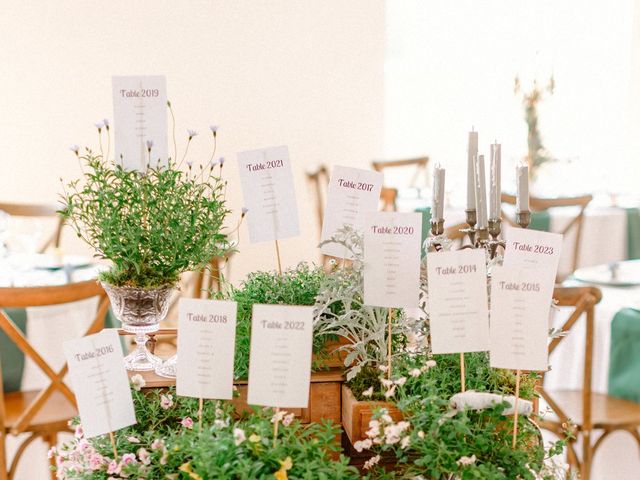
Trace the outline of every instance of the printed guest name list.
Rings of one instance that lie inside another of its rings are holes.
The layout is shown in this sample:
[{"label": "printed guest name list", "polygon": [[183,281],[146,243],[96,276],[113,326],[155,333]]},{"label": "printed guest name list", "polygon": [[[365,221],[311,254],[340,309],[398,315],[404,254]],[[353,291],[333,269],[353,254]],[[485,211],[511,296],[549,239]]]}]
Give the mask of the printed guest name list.
[{"label": "printed guest name list", "polygon": [[[327,192],[327,199],[322,228],[321,241],[325,241],[332,237],[337,231],[345,226],[349,226],[362,233],[366,214],[376,211],[379,203],[383,174],[378,172],[339,166],[334,166]],[[341,245],[333,243],[326,243],[321,248],[321,253],[331,256],[352,259],[353,255],[348,249]]]},{"label": "printed guest name list", "polygon": [[366,215],[364,235],[364,303],[372,306],[394,308],[404,308],[417,307],[419,302],[420,261],[421,245],[421,229],[422,215],[417,213],[373,212]]},{"label": "printed guest name list", "polygon": [[494,268],[492,272],[491,287],[491,310],[490,335],[491,339],[490,362],[492,367],[519,370],[546,371],[548,367],[548,344],[549,314],[551,303],[551,296],[549,292],[553,289],[553,272],[548,268],[533,269],[503,266]]},{"label": "printed guest name list", "polygon": [[313,307],[282,305],[254,305],[252,319],[248,398],[248,404],[275,407],[304,408],[308,406],[312,349]]},{"label": "printed guest name list", "polygon": [[63,349],[68,364],[72,387],[76,397],[80,416],[85,436],[89,438],[115,431],[136,423],[135,413],[121,346],[119,336],[115,329],[106,329],[99,333],[81,338],[68,341],[63,344]]},{"label": "printed guest name list", "polygon": [[211,399],[232,399],[237,305],[236,302],[181,298],[179,306],[178,364],[177,370],[176,391],[177,395]]},{"label": "printed guest name list", "polygon": [[428,282],[429,293],[428,298],[432,352],[437,354],[484,351],[489,350],[489,333],[487,283],[487,276],[484,250],[465,249],[457,251],[441,252],[431,252],[427,254]]},{"label": "printed guest name list", "polygon": [[248,210],[247,219],[251,243],[271,241],[293,237],[299,235],[299,226],[297,206],[292,173],[287,146],[269,148],[242,152],[238,153],[238,164],[245,206]]}]

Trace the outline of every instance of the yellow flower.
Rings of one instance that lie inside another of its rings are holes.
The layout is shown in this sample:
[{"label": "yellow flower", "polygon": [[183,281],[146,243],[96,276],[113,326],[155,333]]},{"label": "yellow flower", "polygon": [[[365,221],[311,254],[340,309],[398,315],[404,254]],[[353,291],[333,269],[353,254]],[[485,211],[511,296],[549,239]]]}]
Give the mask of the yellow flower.
[{"label": "yellow flower", "polygon": [[260,441],[261,439],[262,438],[258,435],[254,433],[249,437],[249,441],[253,443],[256,443]]},{"label": "yellow flower", "polygon": [[192,471],[191,466],[189,462],[182,464],[179,468],[179,470],[183,472],[188,473],[190,478],[194,480],[204,480],[198,474]]},{"label": "yellow flower", "polygon": [[281,466],[279,470],[274,473],[275,480],[288,480],[287,471],[292,468],[293,464],[291,457],[287,457],[284,461],[279,462]]}]

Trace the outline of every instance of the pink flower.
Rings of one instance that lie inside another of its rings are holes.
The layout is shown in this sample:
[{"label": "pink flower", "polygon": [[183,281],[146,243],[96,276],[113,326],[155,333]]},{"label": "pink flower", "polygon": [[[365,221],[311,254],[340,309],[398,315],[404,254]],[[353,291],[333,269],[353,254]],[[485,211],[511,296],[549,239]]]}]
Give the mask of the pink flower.
[{"label": "pink flower", "polygon": [[141,463],[145,465],[149,465],[151,462],[151,456],[149,452],[144,448],[140,448],[137,453],[138,453],[138,457]]},{"label": "pink flower", "polygon": [[167,410],[172,407],[174,403],[172,395],[170,394],[164,395],[164,393],[161,397],[160,404],[162,409]]},{"label": "pink flower", "polygon": [[371,468],[379,462],[381,458],[380,455],[377,455],[367,460],[363,466],[363,468],[368,470],[369,469]]},{"label": "pink flower", "polygon": [[123,465],[127,465],[131,463],[136,463],[136,458],[135,454],[131,453],[127,453],[122,456],[121,460],[123,464]]},{"label": "pink flower", "polygon": [[90,444],[87,440],[83,438],[78,443],[76,449],[79,451],[84,452],[92,448]]},{"label": "pink flower", "polygon": [[361,452],[365,449],[367,449],[371,448],[373,443],[371,439],[368,438],[364,440],[359,440],[354,443],[353,445],[357,452]]},{"label": "pink flower", "polygon": [[184,418],[180,422],[182,426],[188,429],[190,429],[192,428],[194,424],[193,420],[189,417],[188,416]]},{"label": "pink flower", "polygon": [[246,440],[246,436],[244,430],[243,430],[239,428],[234,428],[233,432],[234,440],[235,445],[238,446]]},{"label": "pink flower", "polygon": [[112,460],[109,464],[107,470],[107,474],[111,475],[116,474],[114,475],[119,475],[121,471],[121,466],[116,460]]},{"label": "pink flower", "polygon": [[286,427],[287,427],[293,422],[294,418],[294,413],[290,413],[286,415],[285,415],[282,420],[282,424]]},{"label": "pink flower", "polygon": [[49,449],[47,454],[47,458],[50,459],[56,456],[57,454],[57,448],[54,446]]},{"label": "pink flower", "polygon": [[84,435],[84,433],[81,425],[77,425],[75,429],[75,431],[74,436],[79,439],[80,437],[81,439]]},{"label": "pink flower", "polygon": [[97,453],[92,453],[89,458],[89,468],[93,471],[100,470],[105,462],[104,456],[103,458],[99,453],[95,452]]},{"label": "pink flower", "polygon": [[164,449],[165,445],[164,446],[164,441],[161,439],[155,439],[151,444],[151,449],[153,450]]},{"label": "pink flower", "polygon": [[140,443],[140,440],[136,437],[132,436],[128,436],[130,437],[127,437],[127,441],[128,441],[135,444]]},{"label": "pink flower", "polygon": [[384,395],[387,399],[395,395],[396,385],[393,385],[390,389],[386,391]]}]

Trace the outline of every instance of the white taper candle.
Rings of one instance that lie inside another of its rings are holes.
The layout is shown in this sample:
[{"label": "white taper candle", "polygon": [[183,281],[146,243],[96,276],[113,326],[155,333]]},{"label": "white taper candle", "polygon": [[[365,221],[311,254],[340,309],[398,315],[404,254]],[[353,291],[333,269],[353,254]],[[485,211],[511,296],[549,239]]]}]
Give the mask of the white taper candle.
[{"label": "white taper candle", "polygon": [[444,204],[445,180],[445,169],[440,166],[440,164],[436,164],[433,175],[434,180],[434,184],[432,202],[432,217],[434,221],[443,220]]},{"label": "white taper candle", "polygon": [[501,211],[501,144],[493,143],[490,148],[490,206],[489,219],[499,219]]},{"label": "white taper candle", "polygon": [[484,229],[488,227],[487,216],[487,203],[486,186],[485,167],[484,156],[479,154],[476,161],[476,200],[477,222],[477,227],[480,229]]},{"label": "white taper candle", "polygon": [[475,168],[474,162],[478,152],[478,132],[470,131],[468,139],[468,147],[467,151],[468,155],[467,182],[467,210],[473,210],[476,208],[475,187],[474,168]]},{"label": "white taper candle", "polygon": [[523,163],[516,167],[517,190],[516,205],[516,211],[520,212],[529,211],[529,168],[527,164]]}]

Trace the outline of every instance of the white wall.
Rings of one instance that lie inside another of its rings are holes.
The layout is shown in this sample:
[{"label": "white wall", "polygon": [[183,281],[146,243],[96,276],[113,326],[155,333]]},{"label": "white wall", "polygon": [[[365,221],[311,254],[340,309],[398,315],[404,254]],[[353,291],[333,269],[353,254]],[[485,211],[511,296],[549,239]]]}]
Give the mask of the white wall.
[{"label": "white wall", "polygon": [[447,168],[447,191],[458,205],[464,203],[467,133],[473,125],[480,135],[480,153],[488,154],[488,145],[496,139],[502,144],[503,188],[515,190],[515,171],[512,166],[527,154],[527,131],[520,97],[513,94],[514,76],[519,76],[525,89],[531,89],[534,78],[544,86],[552,74],[556,82],[555,94],[540,102],[539,125],[545,146],[561,161],[542,170],[537,194],[553,196],[583,193],[637,192],[640,170],[630,168],[640,151],[637,131],[640,127],[640,56],[632,48],[633,29],[639,46],[640,24],[633,17],[633,8],[640,5],[638,0],[603,1],[553,0],[505,2],[501,0],[443,2],[418,0],[387,1],[388,54],[386,59],[385,152],[388,156],[405,156],[425,153]]},{"label": "white wall", "polygon": [[[167,75],[169,95],[177,115],[180,142],[184,143],[187,127],[208,134],[208,124],[220,123],[219,152],[228,159],[229,202],[236,213],[242,205],[235,163],[236,151],[288,143],[294,166],[302,229],[300,237],[282,242],[283,263],[291,266],[303,259],[316,259],[317,229],[304,176],[305,167],[320,162],[362,165],[382,154],[384,29],[384,0],[266,1],[73,1],[38,1],[5,3],[0,19],[0,191],[0,201],[33,202],[54,201],[60,190],[58,177],[69,179],[79,175],[79,167],[68,147],[72,143],[97,147],[93,122],[112,116],[111,75],[160,74]],[[275,268],[273,245],[249,245],[245,229],[233,269],[234,280],[255,269]],[[200,135],[190,148],[207,161],[209,152],[209,135]]]}]

